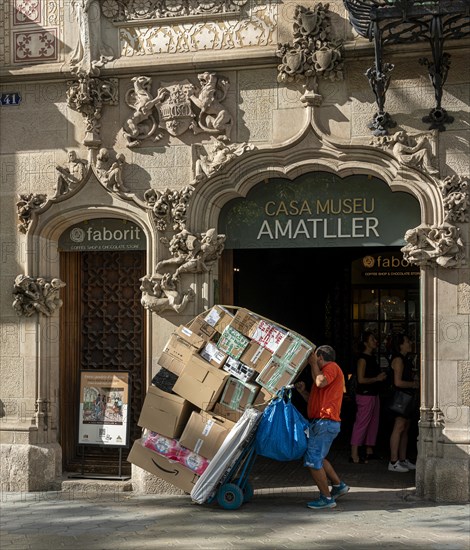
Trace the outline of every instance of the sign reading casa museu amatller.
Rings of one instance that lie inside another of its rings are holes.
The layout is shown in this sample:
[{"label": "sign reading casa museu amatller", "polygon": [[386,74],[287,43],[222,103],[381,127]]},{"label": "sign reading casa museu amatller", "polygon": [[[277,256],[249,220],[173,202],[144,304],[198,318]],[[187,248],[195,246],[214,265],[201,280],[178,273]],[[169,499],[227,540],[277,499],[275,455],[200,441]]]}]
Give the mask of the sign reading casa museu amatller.
[{"label": "sign reading casa museu amatller", "polygon": [[361,175],[354,175],[342,179],[333,174],[318,172],[303,175],[292,181],[279,178],[258,184],[248,193],[247,197],[232,200],[223,207],[219,220],[219,231],[227,235],[226,248],[259,248],[401,246],[405,244],[403,237],[406,231],[420,223],[419,202],[407,193],[391,191],[387,184],[379,179]]}]

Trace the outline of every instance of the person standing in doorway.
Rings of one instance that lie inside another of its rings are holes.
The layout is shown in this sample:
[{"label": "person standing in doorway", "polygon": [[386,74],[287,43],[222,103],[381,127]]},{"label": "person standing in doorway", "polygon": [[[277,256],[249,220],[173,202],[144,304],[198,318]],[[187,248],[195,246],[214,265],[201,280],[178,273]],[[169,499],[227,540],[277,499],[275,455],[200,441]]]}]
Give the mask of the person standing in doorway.
[{"label": "person standing in doorway", "polygon": [[[415,377],[413,370],[413,364],[410,355],[413,345],[408,336],[402,333],[398,333],[393,336],[392,341],[392,360],[393,380],[394,388],[414,396],[419,386],[419,382]],[[403,473],[416,469],[416,465],[407,459],[408,435],[411,419],[415,411],[412,411],[408,417],[396,415],[390,441],[390,461],[387,469],[394,472]]]},{"label": "person standing in doorway", "polygon": [[[377,458],[374,449],[376,442],[379,424],[380,406],[379,392],[381,388],[381,384],[386,378],[386,374],[381,371],[374,354],[378,343],[374,334],[370,331],[365,331],[361,337],[361,353],[358,358],[356,375],[357,379],[356,395],[355,397],[357,410],[351,438],[351,451],[350,462],[356,464],[365,463],[372,459]],[[365,459],[359,456],[359,447],[366,444],[366,454]]]},{"label": "person standing in doorway", "polygon": [[[340,368],[335,362],[336,353],[331,346],[323,345],[310,355],[309,362],[312,371],[313,385],[310,393],[306,390],[304,382],[298,382],[295,387],[308,403],[307,409],[310,422],[307,452],[304,457],[304,465],[308,467],[313,478],[320,491],[320,498],[307,503],[308,507],[315,510],[336,507],[336,499],[349,492],[349,487],[339,477],[326,457],[333,441],[339,433],[341,424],[340,415],[344,386],[344,377]],[[332,490],[328,488],[331,480]]]}]

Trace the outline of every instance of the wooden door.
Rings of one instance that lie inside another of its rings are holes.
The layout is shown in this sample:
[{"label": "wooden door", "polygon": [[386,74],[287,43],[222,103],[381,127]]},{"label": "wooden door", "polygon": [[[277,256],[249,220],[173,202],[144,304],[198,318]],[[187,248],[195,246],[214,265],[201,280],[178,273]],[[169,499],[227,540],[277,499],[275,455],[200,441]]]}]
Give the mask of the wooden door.
[{"label": "wooden door", "polygon": [[[141,251],[100,252],[61,252],[61,279],[67,283],[63,297],[64,304],[61,310],[60,375],[60,441],[63,453],[63,470],[68,471],[78,471],[81,467],[83,449],[77,445],[79,398],[79,370],[129,371],[131,396],[130,411],[130,444],[141,435],[137,423],[142,405],[145,388],[145,314],[140,302],[140,278],[145,275],[145,252]],[[118,450],[99,446],[85,446],[85,472],[116,474],[118,467]],[[122,474],[130,473],[130,465],[125,459],[129,451],[123,448]]]}]

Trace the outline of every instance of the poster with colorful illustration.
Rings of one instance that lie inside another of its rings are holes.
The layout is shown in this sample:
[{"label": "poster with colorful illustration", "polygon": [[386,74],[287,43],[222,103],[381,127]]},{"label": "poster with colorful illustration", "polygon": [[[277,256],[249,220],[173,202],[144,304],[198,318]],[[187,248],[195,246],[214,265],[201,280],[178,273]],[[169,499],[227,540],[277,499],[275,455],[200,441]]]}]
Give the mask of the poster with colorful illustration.
[{"label": "poster with colorful illustration", "polygon": [[82,371],[80,373],[80,401],[78,443],[88,445],[101,445],[123,447],[128,447],[128,436],[129,432],[128,425],[129,397],[129,374],[125,372],[93,371]]}]

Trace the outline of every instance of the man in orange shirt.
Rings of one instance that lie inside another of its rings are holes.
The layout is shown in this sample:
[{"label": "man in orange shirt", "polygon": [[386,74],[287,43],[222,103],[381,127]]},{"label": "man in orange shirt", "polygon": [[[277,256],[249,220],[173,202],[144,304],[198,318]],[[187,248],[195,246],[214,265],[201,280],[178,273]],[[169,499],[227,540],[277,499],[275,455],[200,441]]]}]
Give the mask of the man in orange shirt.
[{"label": "man in orange shirt", "polygon": [[[330,346],[322,345],[308,357],[314,383],[310,394],[306,391],[304,381],[296,384],[297,389],[308,403],[308,415],[310,422],[308,445],[307,451],[304,457],[304,465],[308,467],[314,480],[320,491],[319,499],[309,502],[307,506],[313,509],[332,508],[336,507],[336,499],[348,492],[349,488],[339,477],[326,457],[333,441],[339,433],[341,424],[340,413],[343,395],[344,383],[344,376],[339,366],[335,362],[336,353]],[[328,480],[333,484],[330,492]]]}]

